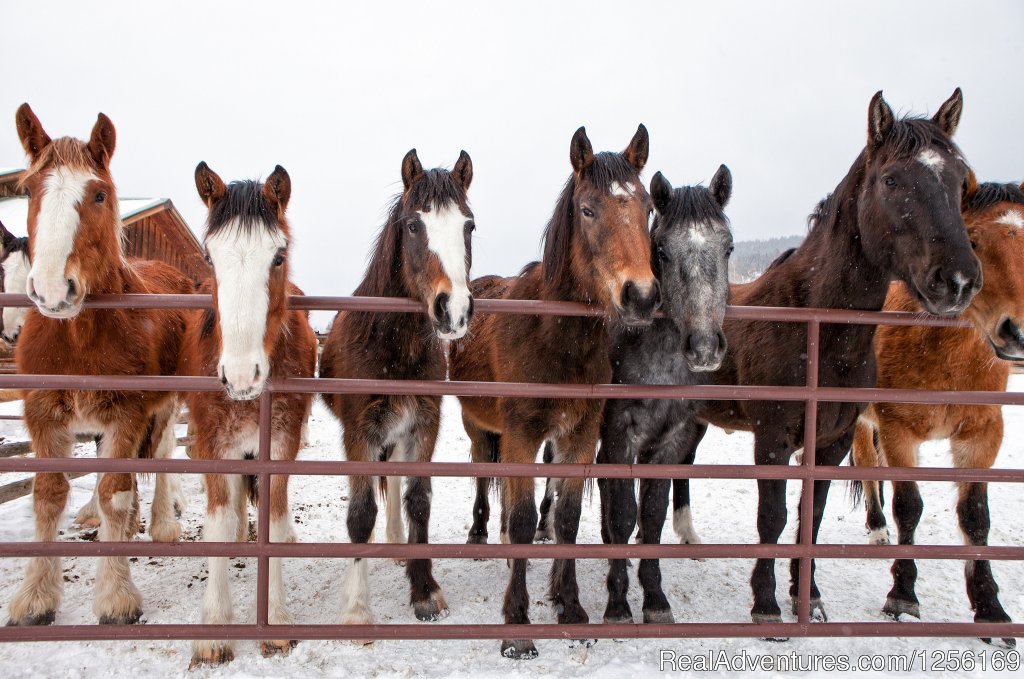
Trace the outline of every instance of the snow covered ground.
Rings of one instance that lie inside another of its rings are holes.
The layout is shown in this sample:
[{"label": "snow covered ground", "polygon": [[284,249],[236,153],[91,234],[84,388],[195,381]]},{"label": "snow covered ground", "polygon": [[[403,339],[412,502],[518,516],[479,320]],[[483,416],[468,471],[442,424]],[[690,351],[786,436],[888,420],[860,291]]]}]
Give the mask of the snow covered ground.
[{"label": "snow covered ground", "polygon": [[[641,676],[658,674],[661,648],[689,655],[721,650],[733,654],[911,654],[920,650],[954,649],[991,654],[992,649],[975,639],[801,639],[781,644],[752,640],[705,639],[601,641],[589,649],[571,648],[562,641],[538,640],[539,659],[513,662],[498,656],[499,641],[381,641],[365,646],[345,642],[303,641],[287,658],[263,659],[255,642],[238,642],[235,661],[225,667],[198,670],[192,676],[230,677],[317,676],[426,677]],[[191,652],[188,641],[0,644],[0,677],[50,677],[185,676]],[[751,560],[662,561],[666,589],[678,621],[749,621]],[[156,558],[133,563],[133,576],[145,598],[145,620],[152,623],[198,622],[205,572],[205,560]],[[818,562],[818,580],[832,621],[883,621],[880,609],[891,582],[888,561],[831,560]],[[435,571],[452,611],[443,623],[500,622],[502,595],[508,574],[504,561],[436,560]],[[710,480],[693,482],[695,525],[705,542],[755,543],[755,482]],[[341,478],[293,476],[291,496],[300,540],[345,541],[345,484]],[[299,623],[332,623],[339,611],[342,561],[311,559],[285,562],[291,609]],[[950,561],[920,561],[918,591],[925,621],[972,621],[964,588],[962,563]],[[469,528],[473,491],[472,480],[435,478],[431,541],[463,544]],[[372,601],[378,623],[414,623],[403,570],[387,559],[371,562]],[[919,544],[961,544],[955,513],[956,489],[949,483],[922,483],[926,511],[917,535]],[[991,486],[992,545],[1020,545],[1024,540],[1024,495],[1019,485],[999,484]],[[58,624],[95,623],[90,610],[95,562],[89,559],[64,559],[66,591]],[[842,485],[834,485],[822,529],[822,543],[862,543],[867,539],[862,508],[850,509]],[[712,429],[699,450],[699,463],[745,464],[751,461],[752,437]],[[339,459],[339,427],[324,407],[316,406],[303,459]],[[469,444],[461,425],[457,401],[446,397],[436,460],[467,461]],[[587,560],[577,563],[582,602],[595,622],[604,611],[606,561]],[[993,563],[1004,606],[1014,620],[1024,620],[1024,562]],[[254,620],[256,561],[235,559],[232,584],[238,622]],[[0,540],[30,540],[33,534],[30,497],[0,506]],[[1006,407],[1006,440],[996,466],[1023,468],[1024,410]],[[534,561],[528,575],[534,622],[555,622],[555,614],[544,598],[549,563]],[[185,477],[191,503],[184,518],[186,539],[197,538],[206,501],[197,477]],[[0,559],[0,601],[2,618],[23,574],[23,559]],[[63,524],[65,540],[80,539],[70,517],[90,496],[93,478],[76,479]],[[579,542],[600,542],[597,497],[586,499]],[[948,443],[934,442],[923,447],[922,465],[948,466]],[[789,484],[790,522],[782,541],[794,541],[799,483]],[[788,621],[788,562],[778,561],[779,598]],[[0,435],[16,441],[20,424],[2,423]],[[151,485],[142,487],[144,521],[148,520]],[[639,615],[641,594],[633,581],[631,607]],[[1010,388],[1024,390],[1024,377],[1013,376]],[[498,534],[496,510],[489,529],[493,541]],[[80,454],[92,454],[90,444],[78,446]],[[0,474],[0,484],[17,477]]]}]

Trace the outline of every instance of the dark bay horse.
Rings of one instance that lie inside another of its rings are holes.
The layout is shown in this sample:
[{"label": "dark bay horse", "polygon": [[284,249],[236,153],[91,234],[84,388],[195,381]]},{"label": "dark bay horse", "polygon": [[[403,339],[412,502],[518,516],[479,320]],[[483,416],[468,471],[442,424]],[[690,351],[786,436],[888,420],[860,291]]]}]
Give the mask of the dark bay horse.
[{"label": "dark bay horse", "polygon": [[[779,257],[756,282],[732,286],[731,301],[735,305],[813,307],[878,311],[882,308],[891,279],[901,280],[928,312],[947,317],[965,309],[982,285],[981,268],[968,240],[959,205],[968,183],[968,166],[952,140],[964,105],[958,88],[932,118],[896,118],[879,91],[869,105],[867,145],[833,193],[821,202],[811,217],[809,234],[800,247]],[[724,323],[730,349],[720,370],[711,374],[716,385],[805,385],[806,324],[735,320]],[[804,403],[774,401],[702,401],[689,425],[692,444],[685,461],[691,461],[708,422],[727,429],[753,431],[755,439],[754,461],[760,465],[787,465],[794,451],[803,447]],[[837,387],[873,387],[877,381],[873,343],[875,326],[823,324],[820,330],[819,385]],[[849,451],[862,405],[850,403],[820,403],[817,412],[816,462],[821,465],[838,465]],[[784,480],[759,480],[758,531],[761,543],[776,543],[787,521]],[[758,558],[751,580],[754,599],[751,616],[758,623],[781,622],[781,610],[776,600],[774,559]],[[828,480],[815,481],[813,536],[816,540],[830,484]],[[812,620],[827,619],[812,569],[811,600]],[[791,594],[795,611],[800,560],[791,561]]]},{"label": "dark bay horse", "polygon": [[[962,315],[972,323],[972,328],[879,326],[875,340],[879,387],[890,388],[971,391],[1003,391],[1007,386],[1011,362],[1024,361],[1024,193],[1018,184],[985,183],[964,201],[964,215],[969,239],[981,263],[985,284]],[[856,466],[916,467],[918,449],[925,440],[950,439],[953,464],[959,468],[990,468],[994,463],[1003,440],[1003,419],[1000,405],[874,403],[868,406],[858,423],[852,454]],[[998,589],[988,561],[979,560],[965,562],[966,589],[977,622],[1010,622],[998,598]],[[990,522],[986,483],[960,483],[957,512],[959,522],[966,544],[987,545]],[[882,611],[898,620],[903,615],[920,618],[920,606],[915,592],[916,570],[912,560],[900,560],[893,566],[894,584]],[[901,544],[911,544],[924,507],[916,482],[894,482],[893,509]],[[877,481],[863,482],[870,541],[879,544],[890,543]],[[885,310],[920,312],[921,306],[900,283],[891,285],[885,304]],[[1014,639],[1003,639],[1005,645],[1014,645]]]},{"label": "dark bay horse", "polygon": [[[285,169],[278,165],[265,182],[238,181],[227,184],[203,162],[194,171],[197,190],[209,212],[203,245],[214,275],[202,287],[213,296],[214,309],[191,311],[177,369],[181,375],[218,376],[225,387],[221,392],[190,392],[187,397],[194,434],[192,457],[199,459],[241,459],[259,456],[259,398],[269,377],[314,377],[317,343],[306,312],[289,308],[289,295],[303,294],[289,279],[289,251],[292,238],[286,211],[291,193],[291,180]],[[217,542],[246,541],[248,534],[246,501],[251,492],[241,475],[205,474],[204,481],[208,500],[202,539]],[[295,461],[301,446],[302,431],[312,404],[311,394],[275,393],[271,403],[271,459]],[[231,624],[233,616],[227,557],[208,558],[208,578],[201,611],[203,624]],[[271,476],[269,538],[274,542],[296,541],[288,494],[288,475]],[[268,623],[289,625],[294,621],[287,607],[281,558],[269,559]],[[227,640],[196,640],[190,666],[222,663],[233,659],[233,643]],[[287,654],[295,643],[285,640],[261,640],[262,655]]]},{"label": "dark bay horse", "polygon": [[[413,148],[402,161],[403,192],[396,198],[378,237],[366,275],[355,291],[356,296],[412,297],[426,304],[428,314],[341,312],[336,317],[322,351],[320,377],[341,378],[441,380],[446,378],[447,342],[464,336],[469,325],[473,309],[468,276],[471,263],[471,237],[476,225],[466,197],[473,175],[471,158],[463,151],[452,170],[438,169],[424,170]],[[344,452],[348,460],[430,461],[439,429],[440,396],[397,396],[385,394],[324,394],[323,399],[343,425]],[[406,564],[414,613],[419,620],[436,620],[448,615],[448,607],[427,559],[410,559]],[[373,478],[353,475],[349,480],[348,533],[352,542],[368,542],[373,533],[377,511]],[[344,624],[372,623],[366,559],[355,559],[346,575],[340,621]],[[431,491],[430,477],[408,478],[404,498],[410,543],[428,543]],[[382,485],[389,508],[399,506],[400,476]],[[391,513],[392,540],[397,518]]]},{"label": "dark bay horse", "polygon": [[[18,237],[8,231],[4,225],[0,222],[0,237],[2,237],[2,248],[0,248],[0,271],[3,291],[10,293],[25,293],[28,275],[31,265],[29,258],[27,236]],[[28,307],[4,307],[2,311],[2,325],[0,325],[0,338],[11,347],[15,346],[28,311]]]},{"label": "dark bay horse", "polygon": [[[583,127],[578,129],[570,142],[570,159],[573,171],[559,198],[545,232],[543,261],[528,265],[519,276],[508,278],[486,277],[473,281],[472,290],[476,298],[560,300],[597,304],[628,325],[649,325],[659,302],[659,288],[651,268],[647,223],[652,203],[638,175],[647,161],[649,146],[647,130],[641,125],[623,153],[595,153]],[[474,318],[468,338],[455,344],[451,356],[451,377],[456,380],[594,384],[607,382],[611,377],[605,318],[516,315],[489,315]],[[558,462],[593,463],[604,402],[584,399],[460,398],[474,461],[532,462],[545,441],[553,441]],[[519,544],[532,542],[537,519],[533,478],[509,478],[502,481],[502,539]],[[579,602],[574,559],[554,560],[550,593],[561,624],[588,622],[588,615]],[[581,509],[583,479],[564,479],[561,484],[555,512],[555,532],[560,543],[575,543]],[[506,623],[528,624],[529,599],[525,579],[527,559],[513,561],[503,608]],[[525,639],[505,639],[500,650],[506,657],[529,658],[537,655],[533,641]],[[486,540],[486,520],[476,508],[475,526],[484,525],[480,540]]]},{"label": "dark bay horse", "polygon": [[[673,188],[660,172],[652,178],[650,191],[656,210],[651,232],[652,261],[660,286],[665,317],[656,319],[650,329],[613,328],[609,345],[615,384],[696,384],[704,381],[703,375],[720,367],[727,346],[722,326],[729,295],[728,260],[734,244],[724,209],[732,193],[731,172],[723,164],[708,185]],[[620,464],[679,464],[689,450],[686,423],[694,407],[693,402],[680,399],[613,399],[605,405],[598,462]],[[602,535],[606,543],[626,544],[637,524],[637,504],[633,479],[598,479],[601,493]],[[668,501],[669,479],[642,481],[640,543],[659,544]],[[659,560],[642,559],[637,576],[644,590],[643,619],[645,623],[673,622],[672,610],[662,589]],[[603,620],[608,623],[633,623],[633,616],[626,598],[628,588],[627,559],[612,559],[607,580],[609,598]]]},{"label": "dark bay horse", "polygon": [[[161,262],[126,260],[122,246],[122,227],[109,163],[115,147],[116,131],[110,119],[100,113],[88,143],[69,137],[52,140],[28,105],[23,103],[15,115],[19,137],[32,163],[21,181],[30,193],[28,230],[31,267],[26,282],[27,293],[36,306],[26,316],[15,354],[19,374],[173,375],[185,324],[183,311],[164,309],[82,309],[87,293],[191,293],[192,282],[174,268]],[[36,390],[25,393],[24,420],[38,458],[70,457],[76,431],[103,435],[100,455],[115,458],[136,458],[146,439],[172,443],[177,410],[177,394],[157,391],[116,392],[110,391]],[[60,557],[36,557],[29,560],[25,579],[10,605],[10,624],[23,625],[52,624],[63,592]],[[101,557],[97,570],[94,612],[101,623],[135,624],[142,614],[142,597],[131,578],[127,557]],[[101,541],[129,540],[137,529],[138,504],[134,473],[103,473],[98,485]],[[70,485],[64,473],[37,473],[33,488],[37,541],[56,540],[58,522],[65,506]]]}]

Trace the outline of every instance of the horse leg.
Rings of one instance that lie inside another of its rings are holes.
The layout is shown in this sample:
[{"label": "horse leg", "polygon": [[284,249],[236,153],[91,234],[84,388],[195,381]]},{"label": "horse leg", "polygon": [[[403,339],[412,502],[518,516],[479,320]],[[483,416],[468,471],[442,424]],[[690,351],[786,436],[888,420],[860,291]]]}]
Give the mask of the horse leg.
[{"label": "horse leg", "polygon": [[[410,582],[411,602],[417,619],[424,621],[435,621],[448,616],[449,610],[440,587],[432,575],[432,563],[430,559],[409,559],[405,568]],[[432,494],[430,477],[409,477],[405,497],[405,508],[409,526],[409,544],[426,544],[430,541],[428,536]],[[406,459],[428,463],[432,458],[439,426],[439,399],[422,399],[419,411],[420,425],[408,443],[410,447],[406,454]]]},{"label": "horse leg", "polygon": [[[869,531],[868,544],[890,544],[890,536],[881,502],[880,487],[880,482],[876,480],[854,482],[861,484],[863,491],[863,499],[866,515],[866,526]],[[875,429],[863,419],[859,419],[857,423],[853,447],[852,461],[854,466],[864,468],[879,467],[879,453],[875,444]]]},{"label": "horse leg", "polygon": [[[151,511],[150,534],[154,541],[163,542],[177,541],[181,534],[181,525],[179,520],[186,507],[186,500],[183,492],[179,475],[171,473],[156,473],[155,478],[155,487]],[[152,435],[155,442],[154,458],[159,459],[172,459],[177,443],[174,429],[178,413],[178,402],[173,398],[167,405],[155,414]]]},{"label": "horse leg", "polygon": [[[373,478],[365,476],[350,476],[349,481],[349,506],[347,516],[347,524],[350,541],[354,543],[365,543],[370,541],[376,520],[377,508],[373,485]],[[369,600],[368,568],[367,559],[355,558],[346,573],[342,593],[342,610],[338,624],[373,624],[373,615]],[[346,447],[349,452],[349,459],[362,459],[351,456],[352,448]]]},{"label": "horse leg", "polygon": [[[633,479],[611,479],[599,478],[598,482],[601,496],[602,538],[606,544],[626,544],[635,529],[637,521],[637,504]],[[622,425],[629,418],[624,415],[620,403],[610,401],[605,413],[605,420],[602,428],[601,443],[597,459],[598,464],[631,464],[636,462],[636,448],[630,444],[630,437]],[[629,583],[627,559],[609,559],[609,567],[606,581],[608,598],[603,620],[608,624],[633,623],[633,617],[627,598]]]},{"label": "horse leg", "polygon": [[[586,624],[590,619],[580,603],[574,559],[553,559],[550,579],[549,596],[555,606],[559,624]],[[560,480],[554,511],[554,529],[557,542],[561,544],[575,544],[577,537],[581,513],[584,478],[564,478]],[[589,418],[574,432],[557,440],[555,451],[560,461],[572,464],[593,464],[599,435],[601,413],[599,409],[593,417]]]},{"label": "horse leg", "polygon": [[[467,544],[486,544],[488,536],[488,524],[490,512],[489,495],[492,479],[485,477],[477,477],[475,481],[476,485],[476,492],[473,513],[473,523],[467,539]],[[475,463],[498,462],[498,435],[487,431],[480,428],[464,415],[463,420],[464,426],[471,443],[471,460]]]},{"label": "horse leg", "polygon": [[[641,499],[640,521],[643,544],[660,544],[669,501],[669,492],[672,481],[665,479],[644,479],[640,485]],[[641,559],[638,570],[638,579],[643,589],[644,595],[642,611],[644,623],[673,623],[674,619],[669,602],[662,588],[662,579],[659,559]]]},{"label": "horse leg", "polygon": [[[898,620],[904,614],[920,619],[920,606],[914,590],[917,576],[916,563],[911,559],[896,559],[892,565],[893,585],[887,597],[882,613]],[[923,503],[917,483],[913,481],[898,481],[893,483],[893,514],[898,533],[898,545],[914,544],[915,532],[923,511]],[[894,423],[887,423],[878,430],[882,455],[889,467],[913,467],[917,465],[919,441]]]},{"label": "horse leg", "polygon": [[[679,540],[679,544],[701,544],[701,540],[693,525],[689,489],[689,479],[683,478],[673,480],[673,529]],[[680,463],[690,465],[694,464],[697,449],[706,434],[708,425],[691,419],[685,430],[685,438],[682,443]]]},{"label": "horse leg", "polygon": [[[124,557],[102,557],[97,567],[95,596],[93,610],[101,624],[134,624],[141,616],[142,597],[131,578],[128,559]],[[101,520],[98,535],[101,541],[128,541],[137,530],[138,500],[133,473],[104,473],[98,485],[99,505]],[[135,458],[146,428],[138,423],[146,422],[141,413],[126,412],[122,410],[106,434],[103,449],[104,455],[119,459]]]},{"label": "horse leg", "polygon": [[[53,623],[61,601],[63,586],[61,557],[32,557],[28,562],[24,579],[10,604],[8,625],[47,625]],[[50,407],[56,395],[48,399],[35,396],[46,392],[30,392],[26,398],[25,420],[37,458],[65,458],[71,456],[73,440],[66,422],[47,418],[45,414],[60,411]],[[65,507],[70,486],[64,473],[39,473],[35,475],[33,486],[33,504],[35,523],[35,540],[40,542],[55,541],[58,536],[58,523]]]},{"label": "horse leg", "polygon": [[[756,482],[758,486],[758,505],[757,526],[760,544],[776,544],[785,526],[787,519],[786,494],[786,480],[760,479]],[[771,558],[758,558],[750,580],[754,601],[751,611],[752,621],[756,623],[778,623],[782,621],[780,608],[776,598],[775,560]],[[786,442],[786,433],[781,426],[755,432],[755,463],[761,465],[788,465],[793,450]],[[773,421],[762,416],[761,421]],[[782,421],[781,417],[774,418]]]},{"label": "horse leg", "polygon": [[[275,475],[271,477],[270,516],[269,537],[271,542],[296,543],[295,531],[288,493],[289,476]],[[269,560],[268,623],[272,625],[289,625],[295,622],[287,606],[284,583],[282,558],[272,556]],[[301,427],[296,426],[294,431],[273,440],[271,452],[273,460],[296,460],[301,444]],[[263,640],[260,644],[260,652],[265,658],[277,655],[287,655],[298,643],[294,640]]]},{"label": "horse leg", "polygon": [[[531,544],[538,519],[538,515],[534,493],[534,479],[526,477],[507,477],[502,482],[502,512],[503,534],[511,544]],[[509,579],[504,597],[503,610],[504,619],[507,624],[529,624],[529,595],[526,582],[527,558],[512,559]],[[506,429],[501,438],[500,458],[503,462],[516,463],[531,463],[543,438],[526,431],[527,427]],[[528,639],[503,639],[500,652],[504,657],[516,659],[531,659],[538,655],[534,642]]]},{"label": "horse leg", "polygon": [[[854,433],[852,429],[827,447],[816,450],[815,461],[818,466],[838,466],[849,453]],[[816,544],[826,504],[831,480],[816,480],[813,489],[812,544]],[[827,622],[827,615],[822,603],[821,596],[814,577],[816,565],[813,559],[811,563],[810,604],[810,621],[815,622]],[[799,597],[799,579],[801,560],[797,558],[791,560],[791,585],[790,590],[793,614],[797,613]]]},{"label": "horse leg", "polygon": [[[544,496],[540,505],[538,526],[534,536],[534,542],[551,542],[555,537],[550,518],[550,511],[555,498],[559,479],[550,478],[546,480]],[[554,450],[553,443],[547,442],[544,447],[543,458],[543,463],[551,463],[554,458]]]},{"label": "horse leg", "polygon": [[[961,428],[952,440],[953,462],[960,468],[990,468],[995,461],[1002,439],[1002,418],[999,408],[983,407],[986,416],[970,422],[971,426]],[[968,595],[977,623],[1007,623],[1012,621],[998,599],[998,586],[994,579],[989,560],[970,560],[965,563],[965,576]],[[966,543],[979,546],[987,545],[990,526],[990,518],[986,483],[959,483],[958,520]],[[1014,638],[1002,638],[1000,645],[1009,648],[1015,647],[1016,643]],[[984,638],[985,643],[993,643],[992,639]]]},{"label": "horse leg", "polygon": [[[100,523],[99,519],[98,498],[98,485],[102,473],[96,473],[96,482],[91,496],[89,501],[79,509],[72,523],[84,529],[98,528]],[[102,435],[96,435],[94,438],[96,449],[96,458],[101,457]]]}]

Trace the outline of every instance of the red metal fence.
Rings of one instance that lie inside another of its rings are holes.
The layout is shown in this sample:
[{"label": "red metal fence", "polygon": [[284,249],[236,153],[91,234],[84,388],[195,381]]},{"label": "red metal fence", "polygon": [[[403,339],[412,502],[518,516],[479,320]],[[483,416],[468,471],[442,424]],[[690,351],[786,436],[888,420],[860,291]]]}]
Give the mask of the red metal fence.
[{"label": "red metal fence", "polygon": [[[41,556],[256,557],[258,566],[256,620],[254,624],[55,625],[46,627],[0,627],[0,641],[187,639],[381,639],[634,638],[890,636],[909,637],[1024,637],[1024,624],[830,622],[812,624],[809,619],[810,559],[880,558],[1024,560],[1024,547],[811,544],[814,479],[1024,482],[1023,469],[874,468],[818,467],[815,463],[816,405],[822,401],[1024,405],[1023,393],[827,388],[818,386],[819,331],[822,323],[957,326],[962,322],[907,313],[731,306],[726,318],[807,323],[806,386],[692,386],[596,385],[285,378],[269,378],[260,402],[259,455],[252,460],[0,459],[0,472],[149,472],[258,474],[260,487],[268,488],[271,475],[398,475],[402,476],[786,479],[801,480],[800,529],[797,544],[614,544],[414,544],[272,543],[269,539],[269,493],[259,494],[257,540],[253,543],[56,542],[0,543],[0,558]],[[801,466],[451,463],[312,461],[271,461],[268,426],[272,394],[285,392],[427,394],[431,395],[596,398],[679,398],[804,401],[806,440]],[[797,622],[776,624],[724,623],[534,625],[472,624],[272,625],[268,623],[269,557],[314,558],[756,558],[801,558]],[[215,377],[0,375],[0,389],[36,389],[217,391],[223,388]],[[293,297],[293,309],[424,313],[423,305],[405,298]],[[109,295],[92,297],[86,305],[95,308],[211,308],[209,295]],[[603,314],[600,310],[572,303],[504,300],[475,300],[476,313],[582,316]],[[0,306],[29,306],[26,296],[0,293]]]}]

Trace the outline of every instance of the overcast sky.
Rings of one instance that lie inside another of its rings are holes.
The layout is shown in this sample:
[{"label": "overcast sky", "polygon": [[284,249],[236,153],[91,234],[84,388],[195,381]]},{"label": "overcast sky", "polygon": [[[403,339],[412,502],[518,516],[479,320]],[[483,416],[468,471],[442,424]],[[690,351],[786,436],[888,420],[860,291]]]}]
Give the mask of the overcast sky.
[{"label": "overcast sky", "polygon": [[292,176],[293,276],[311,294],[349,294],[359,280],[387,201],[400,187],[400,158],[415,146],[425,166],[452,165],[464,148],[473,158],[475,173],[469,196],[476,215],[473,274],[512,273],[538,255],[542,229],[569,170],[568,145],[575,128],[585,124],[596,150],[621,150],[642,121],[651,133],[651,153],[644,180],[660,169],[674,184],[708,181],[721,162],[734,172],[734,197],[728,211],[738,240],[804,233],[808,211],[841,179],[864,143],[868,100],[880,88],[896,111],[933,113],[958,84],[964,89],[965,109],[957,140],[981,179],[1024,180],[1024,91],[1019,84],[1024,58],[1024,3],[1016,2],[854,2],[459,2],[271,3],[143,2],[5,3],[0,20],[0,45],[6,70],[0,93],[0,167],[25,164],[13,121],[16,106],[28,100],[51,135],[87,136],[99,110],[111,116],[119,132],[113,171],[121,196],[170,197],[198,234],[206,213],[194,190],[193,167],[204,159],[227,180],[267,175],[280,162]]}]

